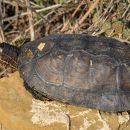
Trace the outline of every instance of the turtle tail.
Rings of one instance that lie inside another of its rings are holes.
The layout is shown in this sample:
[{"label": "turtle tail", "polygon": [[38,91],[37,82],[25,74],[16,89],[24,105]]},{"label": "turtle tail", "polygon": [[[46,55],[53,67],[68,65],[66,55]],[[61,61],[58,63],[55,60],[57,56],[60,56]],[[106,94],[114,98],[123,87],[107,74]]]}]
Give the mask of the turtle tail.
[{"label": "turtle tail", "polygon": [[13,68],[17,69],[18,67],[18,59],[20,52],[20,48],[17,47],[6,43],[0,43],[0,64],[3,64],[8,65]]}]

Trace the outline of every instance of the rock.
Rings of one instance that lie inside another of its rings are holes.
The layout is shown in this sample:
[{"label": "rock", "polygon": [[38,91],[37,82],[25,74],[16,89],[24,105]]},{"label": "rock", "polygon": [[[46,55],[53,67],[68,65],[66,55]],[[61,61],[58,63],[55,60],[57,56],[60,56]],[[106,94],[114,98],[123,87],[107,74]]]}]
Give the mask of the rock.
[{"label": "rock", "polygon": [[11,74],[7,77],[0,79],[0,126],[1,130],[62,130],[95,130],[130,130],[130,120],[129,115],[127,112],[119,113],[111,113],[103,112],[96,110],[68,105],[64,104],[54,101],[42,101],[34,99],[31,95],[24,87],[22,79],[20,79],[19,74],[20,73],[16,72],[12,74]]}]

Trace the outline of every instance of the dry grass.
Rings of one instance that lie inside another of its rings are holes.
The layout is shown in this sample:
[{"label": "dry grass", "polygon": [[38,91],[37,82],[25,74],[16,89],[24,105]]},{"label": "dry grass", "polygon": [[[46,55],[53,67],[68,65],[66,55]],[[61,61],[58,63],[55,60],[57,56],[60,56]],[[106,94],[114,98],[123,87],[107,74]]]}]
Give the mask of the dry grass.
[{"label": "dry grass", "polygon": [[130,0],[92,0],[94,1],[88,0],[16,0],[1,0],[0,3],[1,8],[0,9],[0,41],[5,41],[10,42],[14,44],[23,44],[24,40],[29,38],[30,40],[53,33],[84,33],[94,35],[103,35],[111,37],[121,38],[122,39],[129,40],[130,38],[129,34],[130,34],[129,24],[130,24]]}]

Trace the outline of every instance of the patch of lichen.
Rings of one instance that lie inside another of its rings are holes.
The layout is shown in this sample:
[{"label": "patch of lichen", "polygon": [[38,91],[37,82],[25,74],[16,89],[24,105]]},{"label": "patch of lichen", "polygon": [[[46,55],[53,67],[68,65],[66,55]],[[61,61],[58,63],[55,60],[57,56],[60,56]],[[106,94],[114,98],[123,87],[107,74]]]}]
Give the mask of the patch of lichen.
[{"label": "patch of lichen", "polygon": [[33,53],[29,48],[26,53],[26,55],[28,59],[32,59],[33,57]]}]

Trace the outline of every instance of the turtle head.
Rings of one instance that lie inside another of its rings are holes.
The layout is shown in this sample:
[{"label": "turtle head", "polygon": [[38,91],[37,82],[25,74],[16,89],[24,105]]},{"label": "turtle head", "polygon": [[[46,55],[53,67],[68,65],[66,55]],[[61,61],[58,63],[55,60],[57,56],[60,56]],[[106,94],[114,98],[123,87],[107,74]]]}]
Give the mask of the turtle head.
[{"label": "turtle head", "polygon": [[11,66],[9,67],[17,68],[18,66],[18,58],[20,49],[14,46],[7,43],[3,43],[5,42],[1,43],[0,44],[0,64],[5,64]]}]

